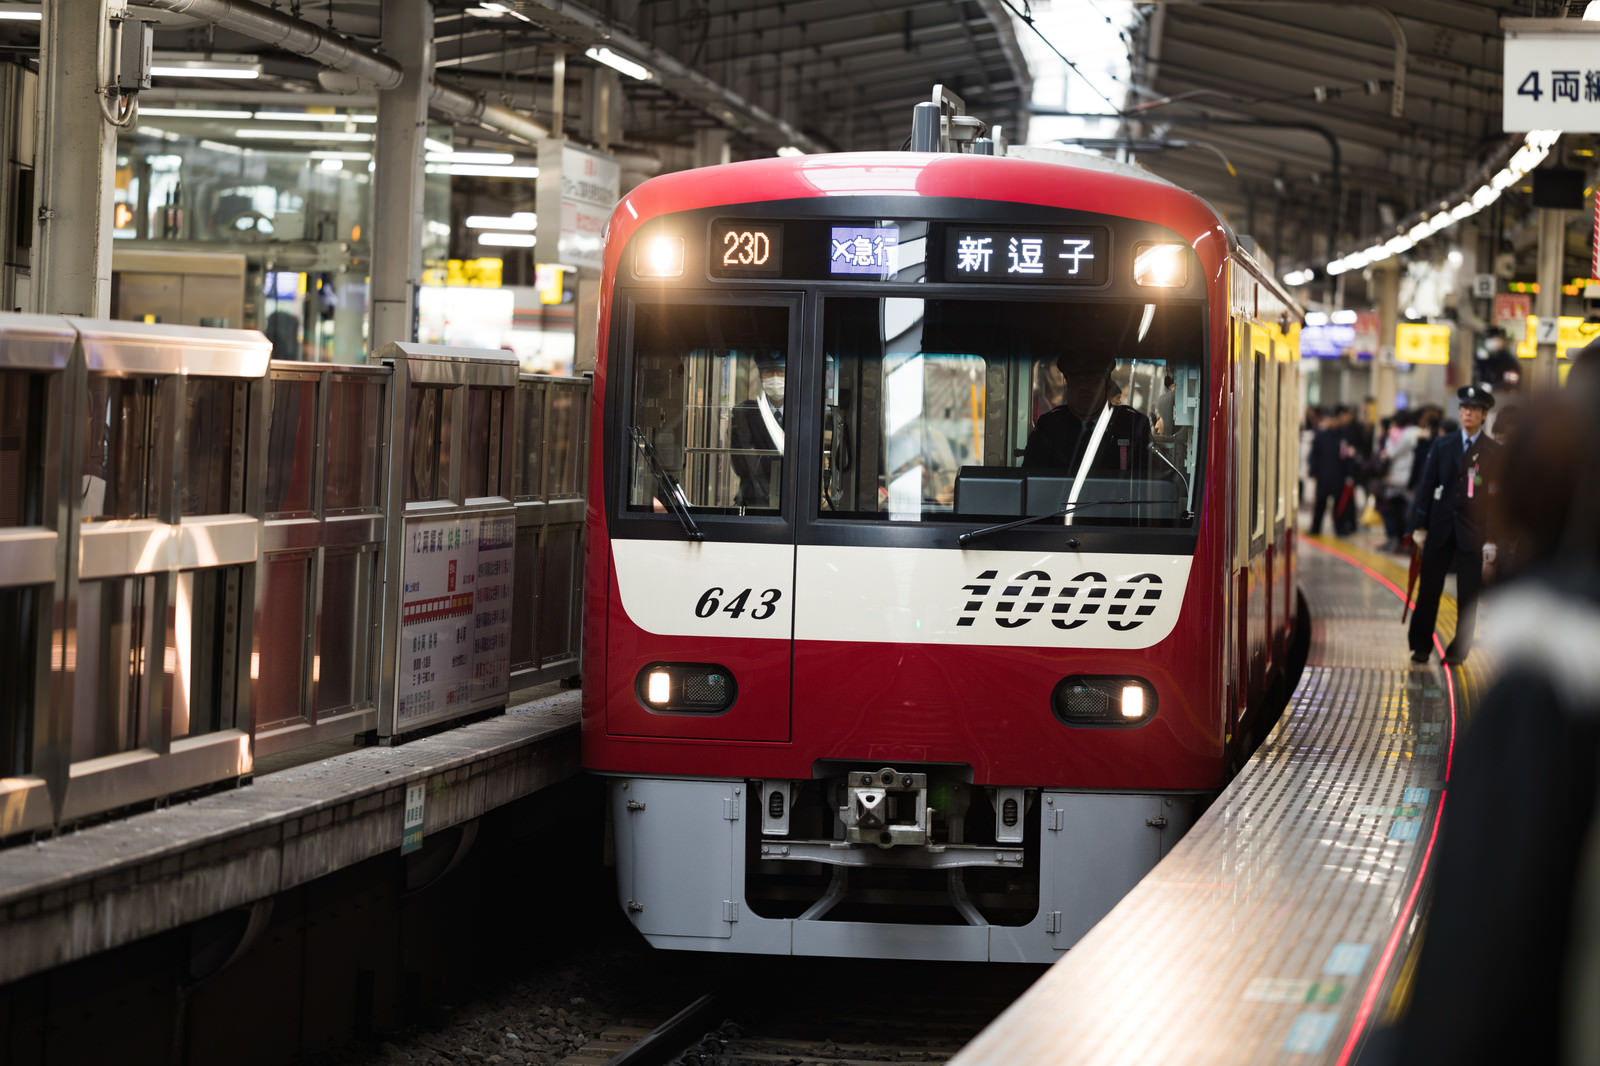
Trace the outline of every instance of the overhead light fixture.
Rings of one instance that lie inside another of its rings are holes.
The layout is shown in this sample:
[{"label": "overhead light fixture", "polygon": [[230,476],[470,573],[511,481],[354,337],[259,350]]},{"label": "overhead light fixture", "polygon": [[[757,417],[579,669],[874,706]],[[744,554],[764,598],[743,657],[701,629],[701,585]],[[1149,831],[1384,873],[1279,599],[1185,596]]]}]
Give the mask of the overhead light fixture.
[{"label": "overhead light fixture", "polygon": [[1314,312],[1306,312],[1304,321],[1306,326],[1323,326],[1328,324],[1328,315],[1323,312]]},{"label": "overhead light fixture", "polygon": [[178,118],[229,120],[249,120],[252,116],[252,112],[241,110],[187,108],[140,107],[139,112],[141,117],[146,116]]},{"label": "overhead light fixture", "polygon": [[370,133],[339,131],[315,130],[300,131],[296,130],[239,128],[234,131],[234,136],[241,139],[262,140],[336,142],[349,143],[367,143],[374,140],[374,135]]},{"label": "overhead light fixture", "polygon": [[367,161],[372,158],[371,153],[362,151],[320,150],[309,151],[309,158],[319,160]]},{"label": "overhead light fixture", "polygon": [[440,163],[427,165],[426,170],[431,173],[446,173],[457,176],[473,176],[511,178],[537,178],[540,170],[537,166],[523,166],[507,165],[503,166],[469,163]]},{"label": "overhead light fixture", "polygon": [[0,5],[0,21],[28,21],[37,22],[42,20],[42,10],[38,4],[5,3]]},{"label": "overhead light fixture", "polygon": [[439,152],[429,150],[425,161],[432,163],[456,163],[498,165],[514,164],[515,158],[513,153],[456,151],[450,150]]},{"label": "overhead light fixture", "polygon": [[605,47],[595,46],[587,49],[585,55],[590,59],[607,66],[637,80],[648,80],[653,76],[651,71],[642,64],[616,53]]},{"label": "overhead light fixture", "polygon": [[251,80],[259,78],[262,71],[260,60],[252,56],[238,55],[212,55],[201,58],[186,54],[157,53],[152,57],[151,76],[206,79]]},{"label": "overhead light fixture", "polygon": [[1349,309],[1341,309],[1333,312],[1330,316],[1330,321],[1335,324],[1354,324],[1357,320],[1358,316],[1356,311]]},{"label": "overhead light fixture", "polygon": [[535,246],[537,238],[533,233],[517,233],[487,232],[478,235],[478,243],[488,246],[531,248]]},{"label": "overhead light fixture", "polygon": [[358,124],[376,124],[376,114],[357,114],[257,111],[248,116],[254,120],[269,121],[286,121],[337,124],[353,123]]},{"label": "overhead light fixture", "polygon": [[526,231],[532,231],[536,229],[537,218],[534,212],[517,212],[510,216],[499,216],[477,215],[468,216],[464,223],[468,229],[496,229]]}]

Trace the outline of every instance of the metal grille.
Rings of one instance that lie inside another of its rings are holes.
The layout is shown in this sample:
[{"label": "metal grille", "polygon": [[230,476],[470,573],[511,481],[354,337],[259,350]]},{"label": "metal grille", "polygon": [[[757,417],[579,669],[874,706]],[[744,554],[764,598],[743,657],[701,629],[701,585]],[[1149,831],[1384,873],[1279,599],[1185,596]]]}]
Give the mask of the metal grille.
[{"label": "metal grille", "polygon": [[720,707],[726,704],[728,691],[726,677],[719,673],[687,673],[683,679],[683,692],[685,702],[693,705],[707,707]]},{"label": "metal grille", "polygon": [[1086,685],[1079,685],[1068,689],[1065,695],[1064,713],[1070,718],[1101,719],[1108,717],[1110,712],[1110,695],[1096,688]]}]

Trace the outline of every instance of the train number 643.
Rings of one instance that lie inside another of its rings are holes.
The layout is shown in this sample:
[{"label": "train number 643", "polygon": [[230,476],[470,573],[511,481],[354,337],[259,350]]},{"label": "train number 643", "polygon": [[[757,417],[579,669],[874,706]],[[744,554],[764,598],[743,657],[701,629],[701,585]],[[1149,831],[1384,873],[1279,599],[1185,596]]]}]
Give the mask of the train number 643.
[{"label": "train number 643", "polygon": [[[740,590],[724,603],[722,599],[728,593],[721,587],[714,586],[703,592],[695,606],[695,615],[701,619],[708,618],[720,611],[736,618],[743,616],[748,608],[751,620],[763,620],[772,616],[782,595],[779,589],[756,590],[749,588]],[[759,595],[759,602],[752,608],[747,606],[752,595]]]}]

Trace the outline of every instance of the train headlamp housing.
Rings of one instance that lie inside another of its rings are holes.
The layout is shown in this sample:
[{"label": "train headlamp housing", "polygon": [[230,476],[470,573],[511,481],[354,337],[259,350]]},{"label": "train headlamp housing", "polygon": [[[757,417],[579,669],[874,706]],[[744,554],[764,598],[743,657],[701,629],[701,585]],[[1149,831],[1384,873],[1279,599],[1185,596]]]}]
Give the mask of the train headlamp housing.
[{"label": "train headlamp housing", "polygon": [[1134,281],[1140,286],[1163,288],[1182,288],[1188,283],[1188,245],[1175,242],[1147,242],[1136,245],[1134,259]]},{"label": "train headlamp housing", "polygon": [[642,705],[649,711],[660,713],[713,715],[727,711],[737,697],[737,684],[731,672],[721,665],[702,663],[657,663],[648,664],[636,677],[636,695]]},{"label": "train headlamp housing", "polygon": [[1141,726],[1153,718],[1157,710],[1157,695],[1154,686],[1145,679],[1122,675],[1095,676],[1075,675],[1065,678],[1055,686],[1051,696],[1051,707],[1056,718],[1065,724],[1076,727],[1125,728]]},{"label": "train headlamp housing", "polygon": [[641,278],[663,279],[680,277],[684,274],[685,254],[685,243],[683,237],[669,234],[658,233],[644,238],[635,246],[634,273]]}]

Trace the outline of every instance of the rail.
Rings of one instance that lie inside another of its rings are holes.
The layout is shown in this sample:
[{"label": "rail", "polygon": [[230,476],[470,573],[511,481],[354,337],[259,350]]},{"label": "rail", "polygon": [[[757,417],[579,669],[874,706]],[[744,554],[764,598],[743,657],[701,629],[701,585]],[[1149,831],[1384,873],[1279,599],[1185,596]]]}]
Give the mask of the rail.
[{"label": "rail", "polygon": [[505,705],[511,687],[576,674],[580,636],[589,380],[523,375],[506,353],[391,344],[367,366],[269,361],[270,344],[257,332],[0,314],[0,678],[0,839],[38,832],[199,788],[247,780],[256,758],[341,736],[372,735],[386,742]]}]

